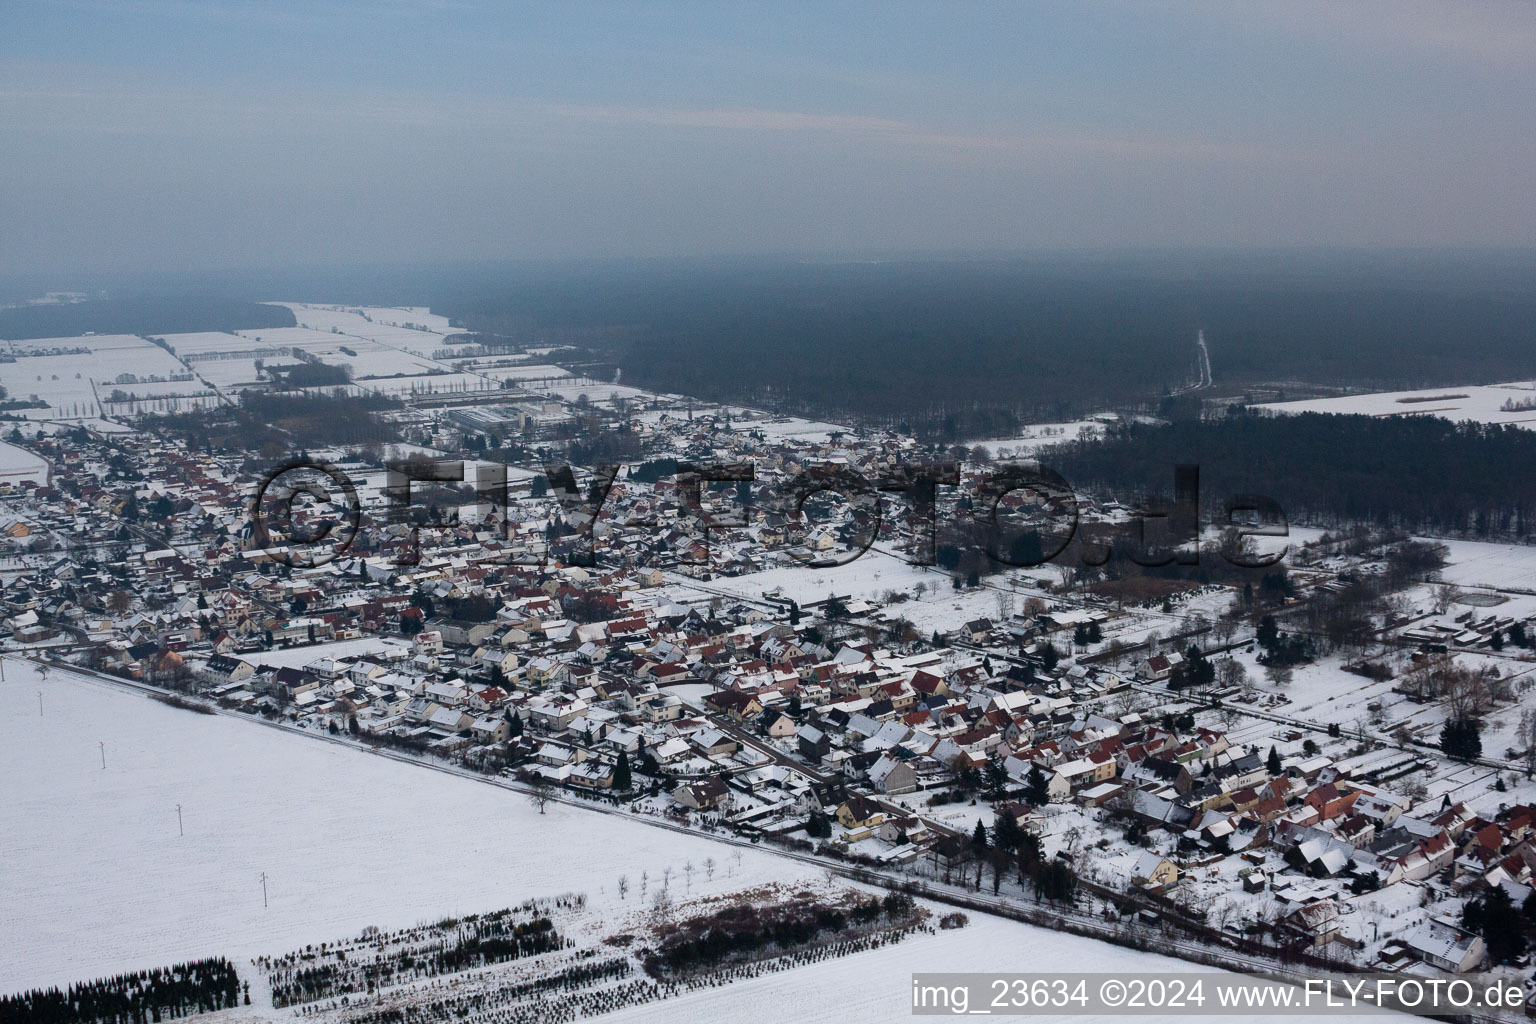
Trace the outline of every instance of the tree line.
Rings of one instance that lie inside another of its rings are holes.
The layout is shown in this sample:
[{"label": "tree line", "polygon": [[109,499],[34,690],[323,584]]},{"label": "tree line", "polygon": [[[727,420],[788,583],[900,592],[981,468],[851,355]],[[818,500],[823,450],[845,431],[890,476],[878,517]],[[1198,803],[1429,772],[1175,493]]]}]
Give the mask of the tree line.
[{"label": "tree line", "polygon": [[1173,465],[1198,464],[1203,513],[1225,521],[1225,501],[1235,495],[1256,494],[1274,498],[1291,524],[1331,525],[1357,523],[1444,535],[1528,539],[1536,525],[1536,477],[1524,470],[1536,460],[1536,432],[1504,424],[1456,423],[1430,416],[1380,417],[1310,413],[1276,416],[1236,410],[1222,418],[1160,424],[1127,423],[1108,432],[1101,440],[1073,442],[1050,449],[1042,458],[1079,489],[1128,499],[1171,490]]},{"label": "tree line", "polygon": [[40,989],[0,998],[0,1020],[8,1024],[158,1024],[162,1021],[237,1006],[243,988],[232,962],[223,958],[208,958],[168,967],[136,972],[59,988]]}]

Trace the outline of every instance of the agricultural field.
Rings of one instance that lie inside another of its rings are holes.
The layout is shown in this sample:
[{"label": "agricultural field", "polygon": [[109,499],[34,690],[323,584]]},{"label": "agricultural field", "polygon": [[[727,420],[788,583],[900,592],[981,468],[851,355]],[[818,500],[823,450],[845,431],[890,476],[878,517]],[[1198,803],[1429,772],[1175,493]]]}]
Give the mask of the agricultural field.
[{"label": "agricultural field", "polygon": [[331,307],[288,302],[275,302],[292,310],[299,325],[316,331],[329,332],[334,330],[353,337],[370,339],[424,358],[433,358],[434,352],[446,347],[444,337],[457,331],[449,326],[448,318],[419,307]]},{"label": "agricultural field", "polygon": [[1536,426],[1536,381],[1520,381],[1499,384],[1434,388],[1410,391],[1372,393],[1261,405],[1257,407],[1280,413],[1312,412],[1368,415],[1378,417],[1417,415],[1432,415],[1455,421],[1516,424],[1528,427]]},{"label": "agricultural field", "polygon": [[15,483],[25,479],[31,479],[41,483],[46,479],[48,468],[47,463],[37,455],[9,443],[0,442],[0,483],[10,482]]},{"label": "agricultural field", "polygon": [[38,399],[47,407],[14,409],[14,413],[31,420],[91,421],[100,415],[102,404],[114,388],[146,390],[152,383],[171,383],[179,393],[193,394],[203,390],[184,365],[164,349],[132,335],[89,335],[80,337],[21,340],[7,343],[15,361],[0,363],[0,382],[11,400]]}]

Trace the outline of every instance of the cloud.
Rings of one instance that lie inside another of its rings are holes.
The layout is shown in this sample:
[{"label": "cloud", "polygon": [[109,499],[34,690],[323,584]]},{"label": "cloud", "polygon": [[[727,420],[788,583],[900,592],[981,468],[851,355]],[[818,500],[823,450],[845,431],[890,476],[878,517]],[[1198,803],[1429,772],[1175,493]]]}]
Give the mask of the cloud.
[{"label": "cloud", "polygon": [[1536,18],[1529,0],[1353,0],[1286,0],[1282,3],[1232,3],[1227,0],[1191,0],[1181,6],[1207,17],[1245,26],[1255,33],[1272,39],[1277,34],[1303,39],[1324,47],[1365,52],[1376,56],[1421,59],[1427,55],[1449,58],[1463,68],[1530,69],[1536,66]]},{"label": "cloud", "polygon": [[467,147],[512,136],[527,144],[544,135],[546,143],[637,130],[647,138],[717,136],[734,144],[767,145],[791,135],[822,145],[865,148],[886,155],[944,162],[967,161],[1003,164],[1047,160],[1187,161],[1210,163],[1295,162],[1320,160],[1321,154],[1300,148],[1194,136],[1138,136],[1095,133],[1064,125],[1043,125],[1035,131],[960,129],[871,115],[737,107],[589,104],[453,95],[253,92],[146,88],[144,82],[105,83],[90,69],[53,69],[53,84],[39,83],[36,71],[17,73],[14,67],[0,68],[0,121],[10,131],[56,135],[165,135],[268,145],[273,138],[354,133],[361,131],[415,132],[437,139],[457,139]]}]

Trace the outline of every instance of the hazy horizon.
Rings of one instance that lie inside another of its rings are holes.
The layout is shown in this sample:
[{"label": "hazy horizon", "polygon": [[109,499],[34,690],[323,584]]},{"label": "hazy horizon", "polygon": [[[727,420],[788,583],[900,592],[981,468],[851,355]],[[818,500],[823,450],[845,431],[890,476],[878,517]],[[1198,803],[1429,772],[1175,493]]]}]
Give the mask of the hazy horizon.
[{"label": "hazy horizon", "polygon": [[436,0],[252,4],[228,0],[20,3],[0,14],[0,278],[550,260],[703,258],[715,254],[790,254],[799,258],[1165,247],[1521,248],[1536,244],[1535,17],[1527,4],[1117,3],[888,7],[870,4],[729,6],[571,4],[541,9]]}]

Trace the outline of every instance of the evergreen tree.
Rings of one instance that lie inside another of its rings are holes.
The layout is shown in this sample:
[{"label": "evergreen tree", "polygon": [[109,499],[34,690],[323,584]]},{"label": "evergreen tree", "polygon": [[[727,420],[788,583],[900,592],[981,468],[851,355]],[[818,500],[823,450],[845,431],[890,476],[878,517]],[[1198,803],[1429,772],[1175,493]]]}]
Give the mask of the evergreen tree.
[{"label": "evergreen tree", "polygon": [[1283,771],[1281,759],[1276,748],[1272,745],[1269,751],[1266,766],[1267,771],[1271,777],[1277,777],[1281,775]]},{"label": "evergreen tree", "polygon": [[1013,815],[999,810],[995,817],[992,833],[992,841],[995,848],[1001,851],[1010,853],[1018,849],[1023,832]]},{"label": "evergreen tree", "polygon": [[1034,832],[1026,831],[1021,831],[1017,844],[1017,854],[1022,878],[1026,874],[1032,875],[1036,870],[1043,856],[1040,839]]},{"label": "evergreen tree", "polygon": [[627,752],[621,749],[615,770],[613,784],[615,788],[622,792],[628,792],[632,787],[631,770]]},{"label": "evergreen tree", "polygon": [[1002,760],[997,754],[993,752],[989,757],[984,770],[984,782],[993,799],[1000,799],[1006,792],[1010,779]]},{"label": "evergreen tree", "polygon": [[1026,799],[1033,806],[1043,806],[1049,802],[1048,781],[1039,765],[1031,765],[1026,781]]},{"label": "evergreen tree", "polygon": [[1490,886],[1480,901],[1470,901],[1463,909],[1463,925],[1483,936],[1488,955],[1494,963],[1500,963],[1520,955],[1525,949],[1524,925],[1521,912],[1515,909],[1508,891],[1501,886]]},{"label": "evergreen tree", "polygon": [[1440,747],[1447,756],[1466,761],[1474,760],[1480,757],[1482,752],[1479,723],[1473,719],[1447,720],[1440,733]]}]

